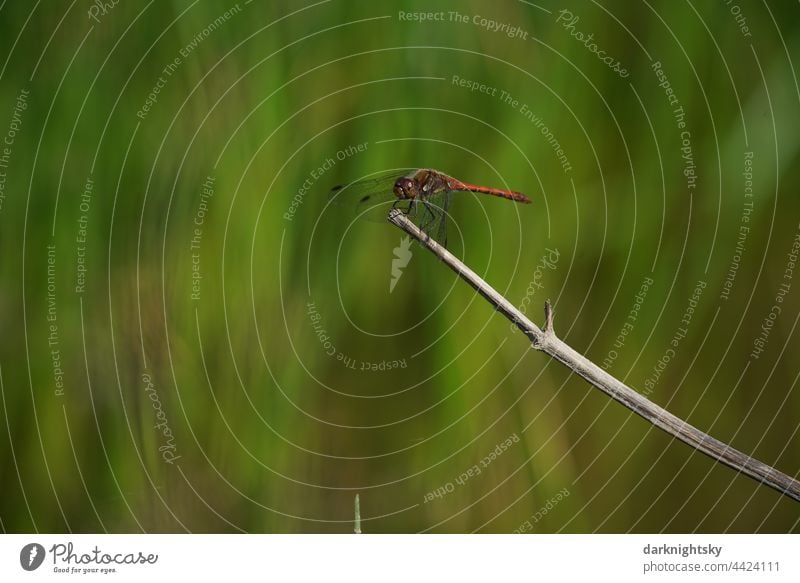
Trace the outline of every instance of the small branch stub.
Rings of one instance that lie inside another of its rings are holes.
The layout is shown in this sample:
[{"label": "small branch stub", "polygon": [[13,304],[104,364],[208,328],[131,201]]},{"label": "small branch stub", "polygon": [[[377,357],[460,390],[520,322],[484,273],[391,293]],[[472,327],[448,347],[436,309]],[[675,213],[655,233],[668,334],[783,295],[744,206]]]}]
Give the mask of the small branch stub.
[{"label": "small branch stub", "polygon": [[545,316],[545,325],[544,332],[546,337],[550,337],[555,336],[553,325],[553,311],[552,306],[550,300],[546,300],[544,308]]},{"label": "small branch stub", "polygon": [[546,300],[544,306],[545,323],[540,335],[531,339],[533,346],[536,350],[542,351],[546,351],[546,346],[555,339],[555,334],[553,324],[553,310],[550,300]]}]

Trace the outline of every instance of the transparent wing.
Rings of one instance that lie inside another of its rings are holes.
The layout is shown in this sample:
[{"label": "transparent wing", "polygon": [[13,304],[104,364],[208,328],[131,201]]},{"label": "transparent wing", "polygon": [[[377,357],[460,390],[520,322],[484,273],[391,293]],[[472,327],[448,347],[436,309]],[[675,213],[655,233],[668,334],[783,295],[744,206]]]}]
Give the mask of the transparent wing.
[{"label": "transparent wing", "polygon": [[360,201],[375,196],[383,196],[392,193],[392,189],[396,180],[400,177],[408,175],[414,171],[410,169],[395,169],[365,179],[337,185],[331,189],[330,194],[332,201],[337,204],[343,202],[354,201]]},{"label": "transparent wing", "polygon": [[365,179],[335,186],[330,190],[330,200],[335,206],[346,207],[354,214],[373,221],[385,221],[389,211],[397,200],[392,190],[395,182],[399,177],[413,174],[416,170],[408,169],[396,169]]},{"label": "transparent wing", "polygon": [[447,247],[447,234],[448,212],[452,192],[446,191],[428,197],[422,200],[416,201],[416,207],[414,216],[408,215],[419,227],[422,231],[435,240],[443,246]]}]

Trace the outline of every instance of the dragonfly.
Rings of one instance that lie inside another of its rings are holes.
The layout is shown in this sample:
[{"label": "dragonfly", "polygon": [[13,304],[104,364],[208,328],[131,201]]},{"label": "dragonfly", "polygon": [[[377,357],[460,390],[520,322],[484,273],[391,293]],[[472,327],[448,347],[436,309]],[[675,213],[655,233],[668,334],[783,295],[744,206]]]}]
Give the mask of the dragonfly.
[{"label": "dragonfly", "polygon": [[521,192],[478,185],[462,181],[437,170],[426,168],[405,171],[396,171],[373,178],[335,186],[331,191],[331,195],[337,204],[354,202],[360,215],[376,208],[384,210],[383,217],[385,221],[385,204],[392,202],[392,208],[400,209],[427,235],[446,247],[447,243],[447,218],[452,196],[456,192],[469,192],[485,194],[527,204],[532,201]]}]

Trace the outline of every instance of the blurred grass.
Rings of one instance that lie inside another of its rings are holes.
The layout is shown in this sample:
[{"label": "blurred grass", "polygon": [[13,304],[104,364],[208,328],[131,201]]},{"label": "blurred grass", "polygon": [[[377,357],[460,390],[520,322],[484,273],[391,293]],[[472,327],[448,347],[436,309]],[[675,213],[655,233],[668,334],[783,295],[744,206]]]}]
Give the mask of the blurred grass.
[{"label": "blurred grass", "polygon": [[[513,531],[564,487],[571,493],[536,524],[536,531],[796,531],[794,505],[676,444],[529,349],[475,294],[418,248],[392,295],[387,292],[393,251],[401,236],[388,226],[352,221],[347,209],[326,207],[329,186],[394,167],[435,167],[466,180],[524,190],[535,202],[529,207],[469,197],[454,208],[453,249],[518,305],[547,246],[561,253],[529,305],[535,319],[545,297],[556,299],[558,332],[597,362],[607,355],[646,275],[655,282],[612,371],[639,389],[671,340],[697,280],[709,282],[688,333],[650,398],[712,434],[793,475],[800,464],[797,433],[796,289],[789,297],[762,359],[744,364],[774,297],[798,223],[797,92],[792,67],[799,43],[796,6],[747,7],[753,49],[723,5],[580,3],[570,8],[602,47],[625,63],[632,76],[622,81],[555,22],[555,16],[521,2],[401,3],[391,10],[377,3],[248,4],[182,59],[144,121],[135,116],[166,65],[229,6],[206,2],[164,2],[138,6],[120,4],[93,26],[79,6],[67,13],[20,3],[2,5],[0,127],[4,131],[22,87],[32,92],[13,150],[0,220],[3,417],[0,517],[6,531],[183,531],[350,532],[353,493],[360,490],[364,531]],[[641,43],[662,64],[687,114],[700,184],[693,197],[686,194],[678,131]],[[735,245],[742,207],[742,164],[744,150],[754,151],[755,211],[731,300],[718,300]],[[470,24],[397,22],[397,9],[480,14],[527,29],[530,41],[511,39]],[[66,390],[55,397],[48,345],[46,244],[57,245],[57,319]],[[454,75],[504,90],[541,116],[574,168],[566,175],[543,135],[507,103],[454,86]],[[313,301],[336,351],[357,361],[407,360],[408,367],[387,373],[354,371],[324,352],[306,312]],[[90,174],[96,185],[89,212],[87,291],[74,293],[80,195]],[[151,374],[181,457],[178,467],[162,462],[153,409],[143,389],[142,373]],[[453,480],[515,432],[522,440],[475,478],[440,500],[424,503],[425,494]],[[192,237],[202,184],[210,174],[216,181],[200,240],[201,299],[191,301]],[[367,151],[337,162],[314,183],[291,221],[282,218],[299,187],[329,156],[360,142]]]}]

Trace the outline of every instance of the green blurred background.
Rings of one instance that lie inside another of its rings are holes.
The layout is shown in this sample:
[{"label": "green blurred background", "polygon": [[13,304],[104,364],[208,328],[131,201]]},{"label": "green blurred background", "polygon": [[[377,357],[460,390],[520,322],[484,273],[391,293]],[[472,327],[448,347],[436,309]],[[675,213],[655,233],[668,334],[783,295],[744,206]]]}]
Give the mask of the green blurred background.
[{"label": "green blurred background", "polygon": [[[538,322],[545,298],[554,300],[557,331],[566,341],[656,402],[720,439],[794,476],[800,471],[798,325],[800,285],[789,256],[800,226],[798,151],[800,9],[796,3],[692,2],[419,2],[198,2],[0,3],[0,139],[7,138],[0,196],[0,381],[0,521],[5,532],[352,532],[353,498],[359,492],[364,532],[797,532],[800,505],[676,442],[530,348],[520,333],[417,244],[391,292],[392,264],[404,237],[390,225],[358,220],[350,205],[328,205],[331,185],[398,168],[433,167],[468,181],[523,191],[534,200],[530,207],[484,196],[458,195],[449,231],[450,249]],[[412,21],[406,13],[438,12],[440,20]],[[596,50],[620,63],[626,76],[601,62]],[[484,93],[459,85],[461,79],[486,86]]]}]

